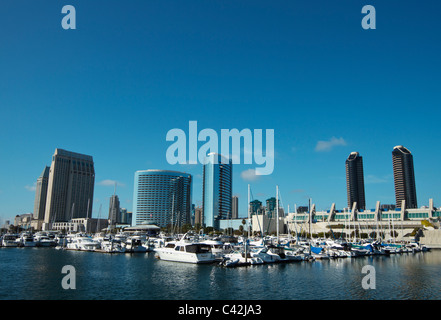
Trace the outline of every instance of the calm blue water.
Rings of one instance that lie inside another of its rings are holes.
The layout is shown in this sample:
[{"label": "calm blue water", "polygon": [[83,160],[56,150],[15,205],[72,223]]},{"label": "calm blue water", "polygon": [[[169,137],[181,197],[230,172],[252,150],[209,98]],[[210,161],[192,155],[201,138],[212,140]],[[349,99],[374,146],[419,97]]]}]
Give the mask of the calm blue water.
[{"label": "calm blue water", "polygon": [[[52,248],[0,248],[0,299],[79,300],[91,299],[100,300],[267,300],[285,300],[310,299],[319,300],[376,299],[380,300],[399,299],[441,299],[441,251],[422,253],[309,262],[245,267],[229,269],[214,265],[196,265],[155,260],[153,253],[145,254],[116,254],[112,255],[98,253],[56,250]],[[61,272],[64,265],[73,265],[76,271],[76,289],[64,290],[61,284],[64,276]],[[361,287],[362,279],[365,275],[360,270],[367,264],[374,266],[376,273],[375,283],[376,289],[366,290]]]}]

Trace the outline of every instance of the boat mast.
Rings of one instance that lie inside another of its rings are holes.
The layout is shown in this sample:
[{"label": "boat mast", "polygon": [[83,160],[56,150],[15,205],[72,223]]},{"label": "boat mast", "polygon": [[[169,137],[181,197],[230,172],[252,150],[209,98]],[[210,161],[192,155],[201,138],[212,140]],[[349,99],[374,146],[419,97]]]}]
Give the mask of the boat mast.
[{"label": "boat mast", "polygon": [[171,220],[171,232],[173,235],[174,231],[173,221],[174,211],[174,193],[172,196],[172,205]]},{"label": "boat mast", "polygon": [[311,207],[311,200],[309,197],[309,204],[308,202],[309,206],[309,227],[310,241],[312,241],[311,225],[312,216]]},{"label": "boat mast", "polygon": [[249,223],[250,225],[250,184],[248,184],[248,206],[247,204],[248,210],[248,217],[247,230],[248,228],[247,232],[247,236],[250,228]]},{"label": "boat mast", "polygon": [[72,232],[73,230],[73,224],[72,220],[73,220],[74,211],[75,203],[72,204],[71,215],[71,221],[70,219],[71,224]]},{"label": "boat mast", "polygon": [[248,215],[247,232],[247,236],[244,242],[245,248],[245,263],[247,263],[247,258],[248,254],[247,249],[247,245],[250,229],[250,194],[250,184],[248,184]]},{"label": "boat mast", "polygon": [[97,225],[97,229],[96,233],[99,233],[100,231],[100,227],[99,229],[100,225],[100,218],[101,214],[102,204],[100,204],[100,206],[98,214]]},{"label": "boat mast", "polygon": [[88,200],[87,211],[87,215],[86,217],[88,220],[89,216],[89,211],[90,201],[90,197]]},{"label": "boat mast", "polygon": [[277,223],[276,221],[277,238],[277,244],[279,244],[279,209],[278,211],[279,203],[278,193],[279,194],[278,188],[278,184],[276,187],[276,217]]},{"label": "boat mast", "polygon": [[395,238],[395,232],[394,223],[394,219],[395,211],[392,215],[391,219],[392,223],[392,233],[393,241],[394,245],[396,243]]}]

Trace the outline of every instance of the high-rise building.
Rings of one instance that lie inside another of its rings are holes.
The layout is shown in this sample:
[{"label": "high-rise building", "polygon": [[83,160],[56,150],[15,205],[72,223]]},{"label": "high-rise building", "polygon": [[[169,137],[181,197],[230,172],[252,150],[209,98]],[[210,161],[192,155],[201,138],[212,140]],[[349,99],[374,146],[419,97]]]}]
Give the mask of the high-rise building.
[{"label": "high-rise building", "polygon": [[352,209],[354,201],[355,203],[356,201],[358,210],[365,210],[366,206],[365,195],[364,181],[363,164],[363,160],[358,152],[351,152],[347,159],[345,164],[346,168],[347,199],[349,208]]},{"label": "high-rise building", "polygon": [[126,208],[120,208],[120,223],[125,224],[131,224],[131,219],[129,222],[128,217],[128,213]]},{"label": "high-rise building", "polygon": [[37,180],[35,198],[34,207],[34,211],[33,215],[34,219],[40,220],[44,220],[46,204],[46,201],[48,186],[49,175],[50,167],[46,166],[40,176]]},{"label": "high-rise building", "polygon": [[275,217],[276,215],[276,198],[274,197],[272,197],[266,200],[266,215],[270,218]]},{"label": "high-rise building", "polygon": [[203,168],[203,207],[204,223],[205,227],[212,227],[216,230],[219,230],[220,226],[220,220],[226,219],[230,219],[232,214],[232,161],[221,155],[216,153],[211,153],[206,156]]},{"label": "high-rise building", "polygon": [[395,146],[392,152],[393,167],[394,177],[395,193],[396,201],[396,207],[401,208],[402,200],[405,200],[405,204],[407,208],[417,208],[417,201],[415,181],[413,159],[411,152],[406,148],[402,146]]},{"label": "high-rise building", "polygon": [[49,174],[48,187],[44,223],[62,222],[66,222],[76,218],[84,218],[91,217],[93,200],[95,176],[93,157],[91,156],[72,152],[57,148],[52,158]]},{"label": "high-rise building", "polygon": [[192,176],[189,174],[175,171],[161,170],[142,170],[135,173],[133,209],[132,225],[150,224],[154,224],[160,227],[172,226],[172,228],[178,227],[191,222],[192,188]]},{"label": "high-rise building", "polygon": [[256,199],[250,202],[250,215],[259,215],[264,213],[264,208],[263,210],[262,202]]},{"label": "high-rise building", "polygon": [[114,194],[114,195],[111,196],[109,204],[109,223],[110,225],[114,225],[122,222],[121,216],[120,203],[118,196]]},{"label": "high-rise building", "polygon": [[238,217],[238,210],[239,210],[238,206],[239,202],[238,204],[239,199],[238,196],[233,196],[232,199],[232,213],[231,218],[233,219],[237,219]]},{"label": "high-rise building", "polygon": [[203,224],[203,212],[201,207],[196,207],[195,210],[195,219],[194,224],[200,226],[204,225]]}]

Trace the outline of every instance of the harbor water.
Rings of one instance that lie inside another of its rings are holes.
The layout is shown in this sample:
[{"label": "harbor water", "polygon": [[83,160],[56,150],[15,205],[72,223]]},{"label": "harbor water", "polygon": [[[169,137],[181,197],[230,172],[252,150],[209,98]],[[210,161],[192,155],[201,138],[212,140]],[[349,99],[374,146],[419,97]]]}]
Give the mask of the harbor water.
[{"label": "harbor water", "polygon": [[[90,252],[59,250],[52,248],[0,248],[0,300],[7,300],[400,300],[404,299],[421,300],[441,300],[441,250],[385,256],[372,256],[326,260],[306,261],[283,264],[260,265],[227,269],[216,264],[200,265],[157,260],[153,253],[139,254],[110,254]],[[64,277],[74,275],[74,289],[64,289],[62,283]],[[371,276],[370,284],[375,288],[363,288],[363,278]],[[74,273],[61,272],[66,265],[74,267]],[[362,270],[365,265],[373,266],[368,274]]]}]

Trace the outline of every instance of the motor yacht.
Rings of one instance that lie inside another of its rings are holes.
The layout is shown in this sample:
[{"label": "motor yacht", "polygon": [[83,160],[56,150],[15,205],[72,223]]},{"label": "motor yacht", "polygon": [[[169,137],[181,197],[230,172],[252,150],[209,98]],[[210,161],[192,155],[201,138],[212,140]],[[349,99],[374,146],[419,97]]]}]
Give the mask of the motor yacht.
[{"label": "motor yacht", "polygon": [[105,237],[100,241],[100,246],[102,251],[108,253],[125,253],[126,251],[126,247],[122,244],[120,240],[117,240],[110,237]]},{"label": "motor yacht", "polygon": [[148,244],[144,244],[141,237],[139,236],[131,236],[126,239],[126,240],[124,244],[125,248],[125,252],[130,253],[146,253],[148,250]]},{"label": "motor yacht", "polygon": [[5,234],[3,237],[2,242],[2,246],[5,247],[18,247],[19,243],[19,242],[15,241],[18,239],[18,235],[16,234]]},{"label": "motor yacht", "polygon": [[215,257],[211,251],[211,247],[209,245],[197,242],[188,241],[184,240],[185,238],[185,234],[180,240],[176,241],[171,241],[167,243],[164,247],[156,248],[154,249],[156,257],[161,260],[170,261],[190,263],[200,264],[201,263],[212,263],[215,261]]},{"label": "motor yacht", "polygon": [[100,249],[100,244],[99,242],[84,234],[79,233],[81,234],[77,234],[73,237],[72,238],[71,242],[67,243],[66,248],[68,250],[89,251],[96,251],[94,250]]},{"label": "motor yacht", "polygon": [[25,233],[21,234],[21,235],[19,239],[20,241],[20,246],[23,247],[35,247],[37,243],[34,241],[34,237],[29,233]]},{"label": "motor yacht", "polygon": [[232,252],[232,246],[228,244],[227,245],[222,242],[223,241],[217,240],[213,240],[207,239],[209,240],[204,240],[199,243],[204,244],[210,246],[212,254],[213,254],[216,260],[222,260],[224,255]]}]

